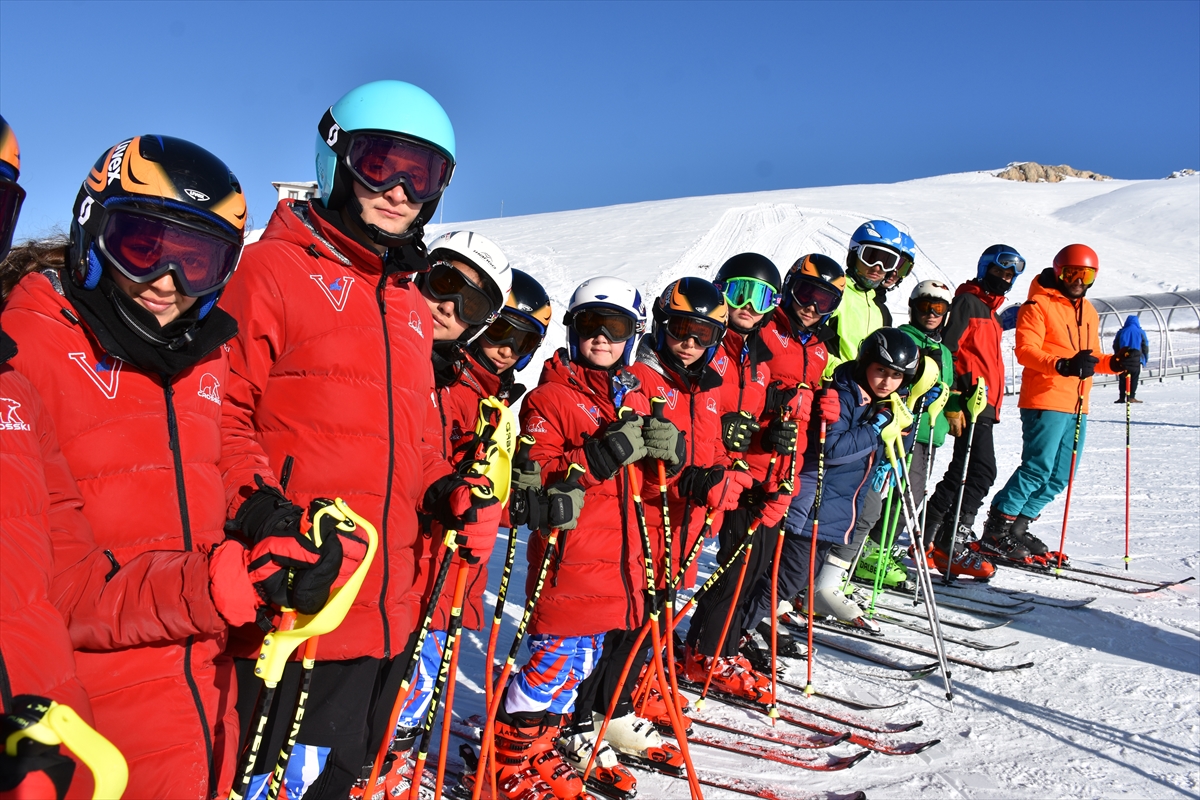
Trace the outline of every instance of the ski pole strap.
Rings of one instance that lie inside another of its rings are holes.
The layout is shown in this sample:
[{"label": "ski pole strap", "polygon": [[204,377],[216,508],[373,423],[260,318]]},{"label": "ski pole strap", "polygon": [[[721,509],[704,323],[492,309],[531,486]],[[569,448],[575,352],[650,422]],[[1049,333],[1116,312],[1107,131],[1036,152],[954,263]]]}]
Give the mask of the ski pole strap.
[{"label": "ski pole strap", "polygon": [[120,751],[103,736],[90,726],[70,707],[42,697],[25,696],[30,700],[22,706],[11,710],[11,718],[23,727],[10,734],[5,741],[6,756],[17,757],[19,741],[27,738],[49,746],[64,745],[82,761],[93,774],[94,784],[93,798],[119,798],[124,791],[128,781],[128,766]]},{"label": "ski pole strap", "polygon": [[976,379],[976,386],[974,391],[968,399],[965,405],[965,409],[973,422],[977,419],[980,413],[986,408],[987,402],[987,386],[984,378],[981,376]]}]

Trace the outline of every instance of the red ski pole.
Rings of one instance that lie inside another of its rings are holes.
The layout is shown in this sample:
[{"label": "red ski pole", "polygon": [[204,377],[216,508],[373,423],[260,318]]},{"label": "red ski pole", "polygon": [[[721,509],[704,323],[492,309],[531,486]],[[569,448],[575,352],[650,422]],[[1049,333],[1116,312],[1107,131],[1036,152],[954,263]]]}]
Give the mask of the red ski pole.
[{"label": "red ski pole", "polygon": [[814,619],[813,604],[819,519],[822,499],[825,467],[824,463],[827,423],[823,418],[820,423],[817,473],[814,500],[812,511],[812,533],[810,549],[808,590],[806,595],[807,615],[807,678],[804,693],[810,696],[815,693],[812,681],[813,667],[813,637]]},{"label": "red ski pole", "polygon": [[1124,558],[1125,570],[1128,571],[1130,560],[1130,550],[1129,546],[1130,536],[1130,492],[1131,470],[1131,405],[1130,398],[1131,376],[1127,372],[1124,376],[1125,382],[1126,437],[1126,471],[1125,522],[1125,553]]},{"label": "red ski pole", "polygon": [[1061,574],[1065,541],[1067,530],[1069,511],[1076,466],[1082,421],[1082,409],[1085,381],[1081,379],[1079,383],[1079,392],[1077,400],[1076,416],[1072,454],[1069,471],[1062,529],[1056,567],[1054,571],[1056,578]]}]

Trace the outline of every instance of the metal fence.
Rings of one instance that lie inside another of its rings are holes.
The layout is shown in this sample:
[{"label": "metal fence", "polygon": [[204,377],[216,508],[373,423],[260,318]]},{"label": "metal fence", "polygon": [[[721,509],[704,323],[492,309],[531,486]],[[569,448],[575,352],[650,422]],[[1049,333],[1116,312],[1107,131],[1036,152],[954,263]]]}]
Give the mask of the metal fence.
[{"label": "metal fence", "polygon": [[[1089,298],[1100,316],[1100,340],[1102,349],[1111,352],[1112,340],[1129,315],[1136,314],[1150,344],[1148,361],[1141,371],[1140,382],[1176,376],[1200,375],[1200,290],[1128,296],[1112,298]],[[1006,368],[1006,394],[1016,394],[1020,390],[1022,368],[1015,358],[1015,331],[1004,332],[1002,347]],[[1095,385],[1115,384],[1118,376],[1095,374]]]}]

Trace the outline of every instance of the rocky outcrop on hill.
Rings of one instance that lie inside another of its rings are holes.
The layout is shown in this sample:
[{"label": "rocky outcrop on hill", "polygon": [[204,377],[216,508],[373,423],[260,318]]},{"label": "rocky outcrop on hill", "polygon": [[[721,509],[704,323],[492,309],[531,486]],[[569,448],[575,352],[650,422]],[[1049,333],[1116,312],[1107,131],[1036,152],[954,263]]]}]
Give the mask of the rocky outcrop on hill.
[{"label": "rocky outcrop on hill", "polygon": [[1065,177],[1072,177],[1093,180],[1111,180],[1111,177],[1085,170],[1077,170],[1067,165],[1042,165],[1035,162],[1013,162],[995,176],[1008,180],[1026,182],[1060,182]]},{"label": "rocky outcrop on hill", "polygon": [[1192,169],[1184,169],[1175,171],[1166,178],[1171,179],[1191,176],[1197,174],[1197,171]]}]

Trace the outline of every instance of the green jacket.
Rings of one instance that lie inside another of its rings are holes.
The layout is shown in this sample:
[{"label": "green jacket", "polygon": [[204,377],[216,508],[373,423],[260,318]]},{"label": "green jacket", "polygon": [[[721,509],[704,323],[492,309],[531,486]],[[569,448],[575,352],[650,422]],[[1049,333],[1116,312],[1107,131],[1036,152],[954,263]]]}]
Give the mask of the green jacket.
[{"label": "green jacket", "polygon": [[[924,355],[930,356],[939,364],[941,381],[949,385],[954,383],[953,359],[949,349],[941,343],[940,338],[936,339],[925,332],[909,324],[904,324],[899,328],[906,333],[918,344]],[[934,428],[932,445],[941,447],[950,428],[943,412],[938,418]],[[926,444],[930,443],[929,424],[929,415],[923,412],[915,441]]]},{"label": "green jacket", "polygon": [[890,315],[876,298],[877,290],[873,289],[862,290],[852,279],[848,279],[839,305],[831,317],[829,325],[835,330],[837,337],[829,346],[830,351],[842,362],[856,359],[862,342],[873,331],[890,325]]}]

